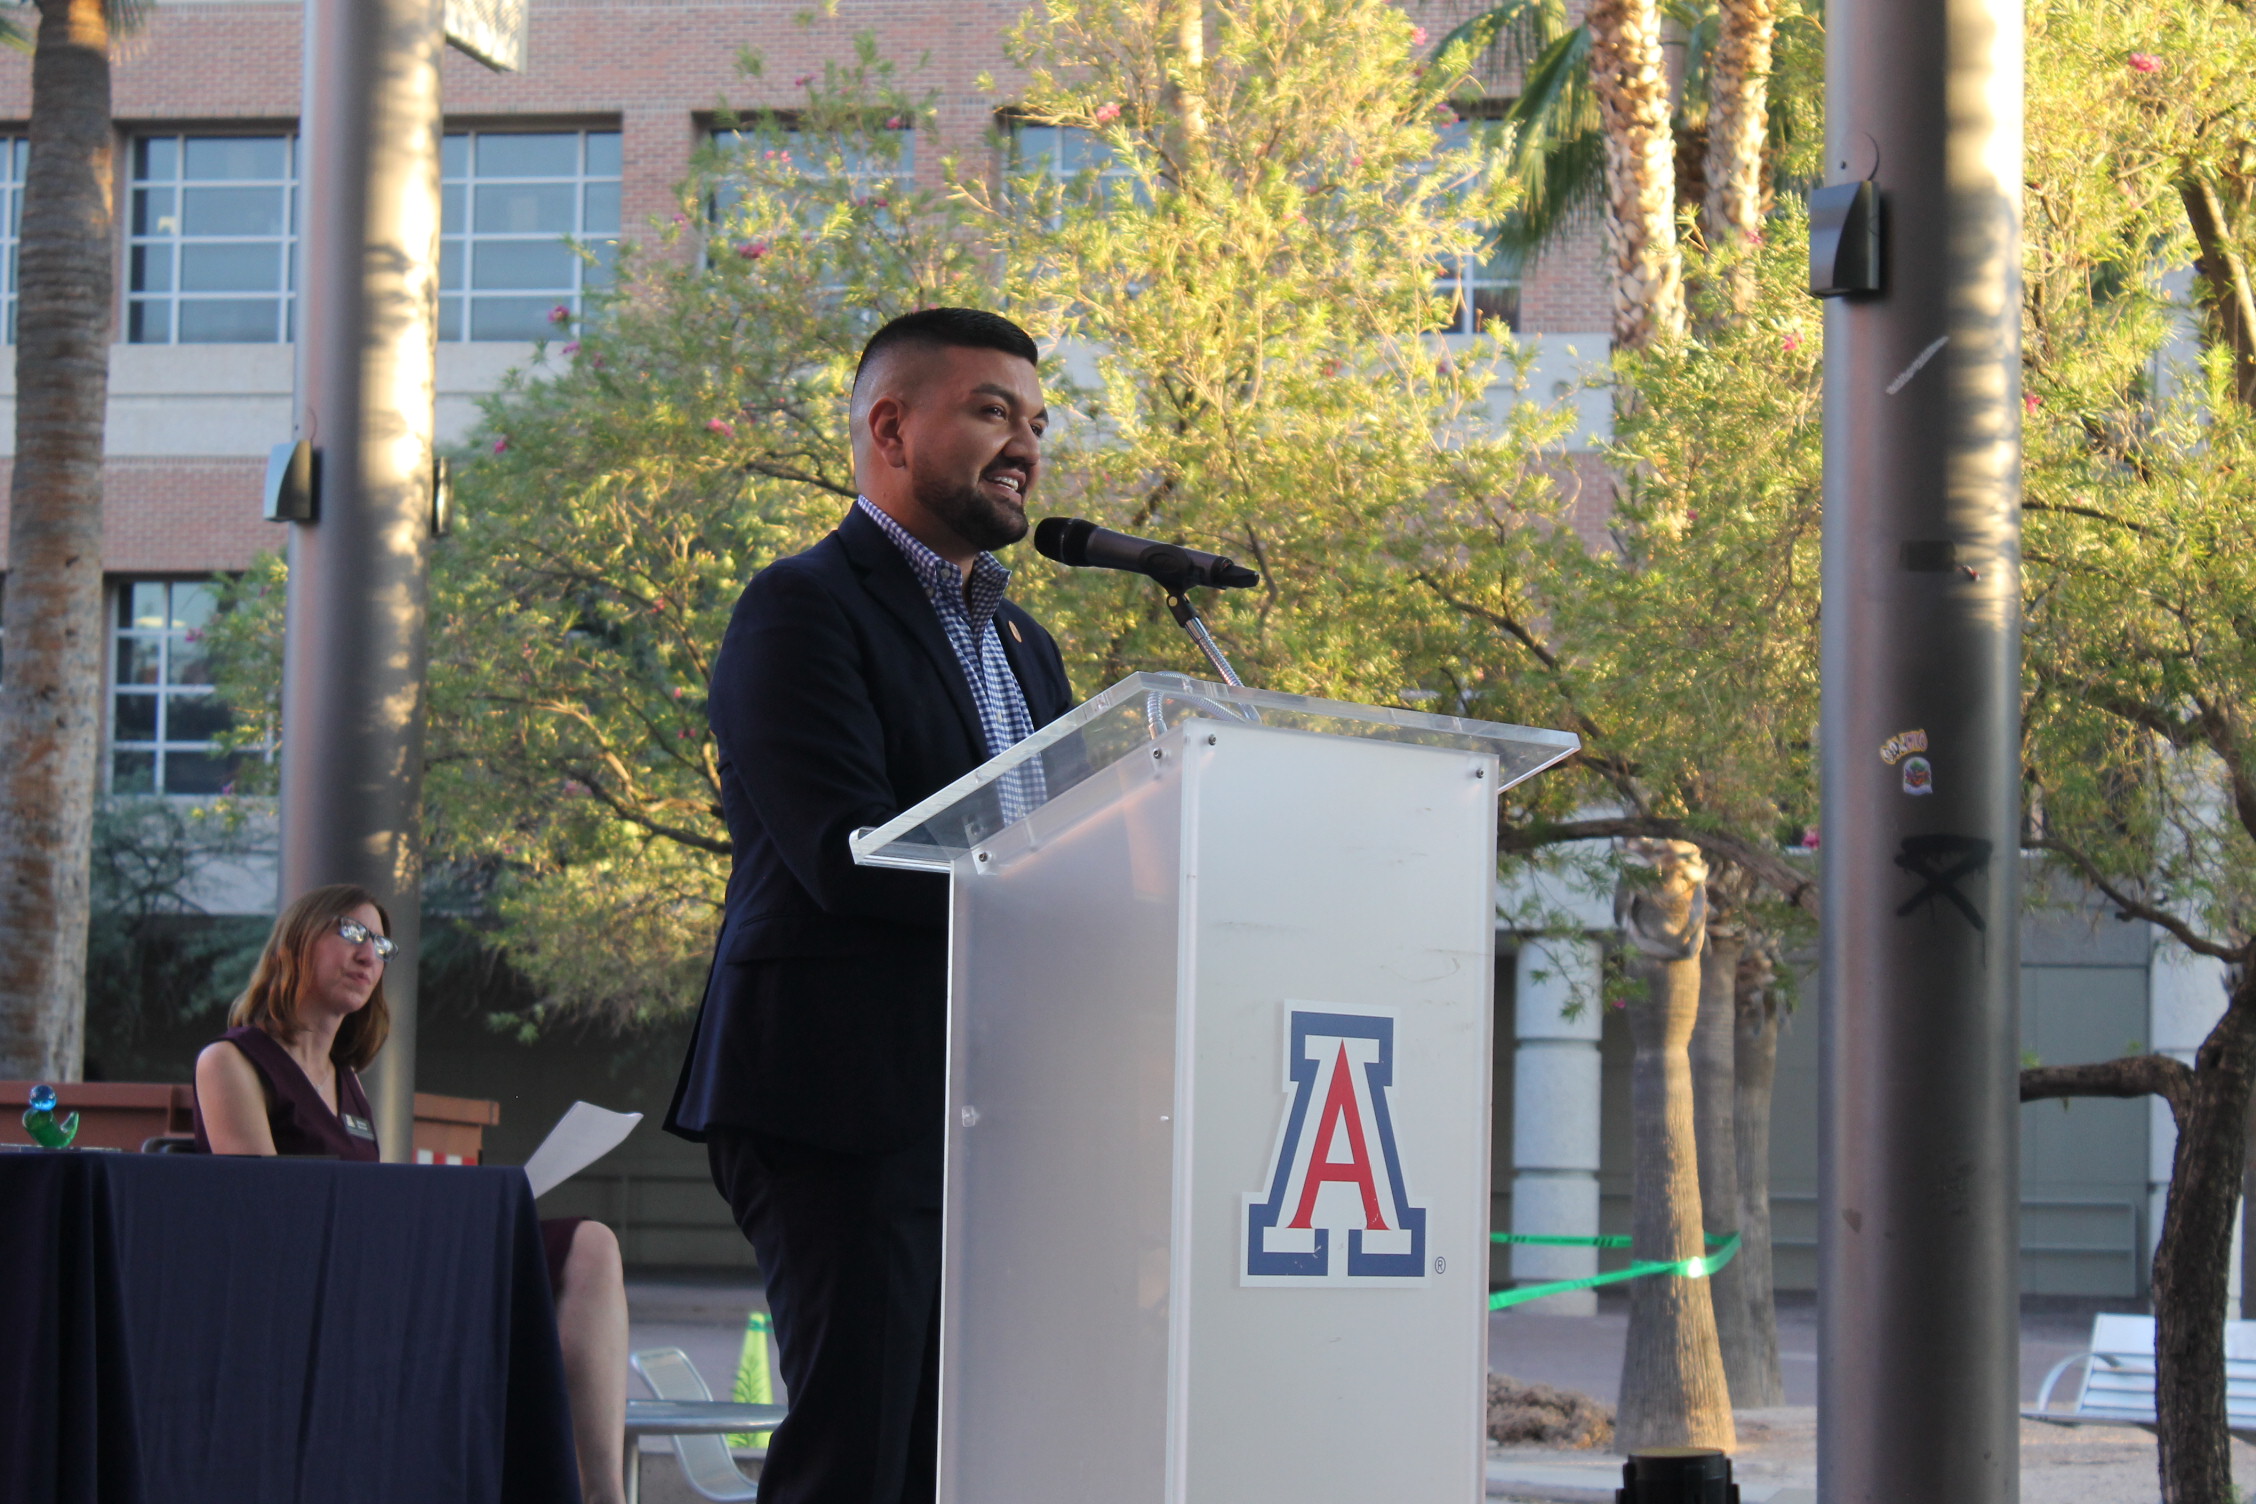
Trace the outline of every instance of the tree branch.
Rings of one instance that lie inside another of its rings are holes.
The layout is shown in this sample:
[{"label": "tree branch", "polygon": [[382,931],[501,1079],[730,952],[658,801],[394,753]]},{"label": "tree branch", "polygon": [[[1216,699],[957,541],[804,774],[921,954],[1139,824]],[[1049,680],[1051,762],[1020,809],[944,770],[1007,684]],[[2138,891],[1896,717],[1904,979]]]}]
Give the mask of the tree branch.
[{"label": "tree branch", "polygon": [[688,847],[721,856],[731,856],[734,847],[728,840],[714,838],[689,829],[663,823],[623,801],[606,788],[592,769],[583,766],[567,771],[587,788],[589,793],[620,819],[659,837],[671,840]]},{"label": "tree branch", "polygon": [[2108,880],[2082,851],[2066,843],[2050,838],[2038,838],[2024,842],[2024,849],[2043,850],[2062,856],[2126,919],[2144,920],[2163,929],[2193,953],[2235,963],[2243,959],[2242,951],[2201,936],[2182,920],[2165,909],[2130,896]]},{"label": "tree branch", "polygon": [[2080,516],[2107,523],[2146,537],[2158,536],[2157,530],[2092,507],[2070,504],[2024,500],[2021,507],[2024,512],[2047,512]]},{"label": "tree branch", "polygon": [[2195,1073],[2182,1062],[2161,1054],[2151,1053],[2109,1061],[2065,1066],[2031,1066],[2019,1072],[2019,1097],[2022,1102],[2083,1097],[2133,1098],[2150,1095],[2159,1096],[2169,1104],[2174,1120],[2181,1122],[2191,1104]]},{"label": "tree branch", "polygon": [[2200,253],[2197,267],[2208,286],[2215,329],[2220,341],[2232,353],[2236,394],[2243,407],[2256,409],[2256,291],[2233,241],[2229,218],[2209,177],[2189,164],[2177,187]]},{"label": "tree branch", "polygon": [[1499,839],[1503,850],[1525,853],[1572,841],[1645,837],[1687,841],[1742,868],[1790,904],[1816,917],[1819,912],[1820,886],[1815,876],[1800,869],[1780,854],[1754,842],[1724,832],[1694,827],[1680,820],[1646,815],[1578,820],[1501,829]]}]

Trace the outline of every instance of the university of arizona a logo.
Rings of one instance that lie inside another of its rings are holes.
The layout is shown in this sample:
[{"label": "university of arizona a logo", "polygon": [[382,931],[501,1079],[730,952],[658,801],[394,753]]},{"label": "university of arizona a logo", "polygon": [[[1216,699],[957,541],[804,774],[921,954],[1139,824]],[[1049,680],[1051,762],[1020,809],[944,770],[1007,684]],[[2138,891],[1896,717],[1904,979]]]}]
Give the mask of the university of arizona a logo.
[{"label": "university of arizona a logo", "polygon": [[1388,1099],[1394,1072],[1395,1011],[1287,1003],[1285,1009],[1284,1112],[1264,1189],[1244,1195],[1241,1284],[1295,1286],[1345,1284],[1398,1285],[1427,1278],[1426,1208],[1411,1205]]}]

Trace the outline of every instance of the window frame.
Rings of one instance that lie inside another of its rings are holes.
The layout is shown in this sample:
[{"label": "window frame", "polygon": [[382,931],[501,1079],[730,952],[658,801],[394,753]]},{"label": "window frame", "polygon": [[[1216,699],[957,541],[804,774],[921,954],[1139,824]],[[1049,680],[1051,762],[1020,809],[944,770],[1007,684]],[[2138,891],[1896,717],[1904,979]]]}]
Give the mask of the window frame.
[{"label": "window frame", "polygon": [[[131,133],[126,142],[123,276],[123,342],[142,345],[285,344],[294,343],[299,252],[302,238],[302,192],[299,134],[294,128],[249,128],[237,130],[148,130]],[[193,188],[211,189],[228,187],[275,187],[283,193],[280,234],[251,235],[188,235],[185,230],[184,196]],[[279,259],[279,282],[273,289],[185,291],[179,283],[187,249],[196,245],[252,245],[275,244]],[[189,177],[188,150],[191,141],[274,140],[282,144],[285,166],[280,178],[234,179]],[[268,339],[184,339],[180,334],[183,304],[251,303],[272,299],[276,304],[275,333]],[[141,230],[143,194],[169,190],[173,196],[172,230]],[[173,173],[166,179],[146,179],[139,175],[145,146],[161,140],[173,143]],[[168,256],[164,287],[139,287],[142,261],[136,253],[162,247]],[[142,336],[137,318],[140,309],[157,303],[166,308],[162,338]]]},{"label": "window frame", "polygon": [[[231,777],[217,789],[179,790],[167,787],[166,765],[172,755],[198,755],[215,758],[225,755],[216,738],[189,739],[170,736],[174,701],[214,698],[216,685],[172,682],[175,638],[185,643],[199,639],[219,612],[216,598],[198,625],[173,625],[179,619],[173,593],[180,588],[200,588],[217,595],[217,582],[210,576],[170,574],[120,575],[106,579],[102,789],[107,796],[130,798],[210,798],[228,795],[235,780]],[[118,734],[121,700],[150,700],[154,706],[151,736],[123,738]],[[161,623],[155,626],[138,625],[132,618],[134,590],[154,585],[164,588]],[[128,643],[151,643],[155,658],[153,679],[130,677],[123,671]],[[120,756],[146,756],[150,761],[147,788],[119,787]]]},{"label": "window frame", "polygon": [[[624,138],[619,123],[537,127],[522,125],[449,127],[444,133],[441,158],[441,227],[436,316],[440,344],[509,343],[545,338],[554,326],[576,324],[586,317],[589,297],[607,290],[623,232]],[[487,231],[477,226],[477,191],[480,186],[572,184],[575,228],[568,231]],[[571,287],[478,289],[474,283],[479,245],[540,244],[558,242],[570,251]],[[477,144],[481,138],[575,136],[576,166],[573,175],[479,173]],[[478,337],[476,315],[479,301],[545,302],[550,309],[565,308],[568,318],[558,321],[551,310],[535,333]],[[589,228],[590,189],[610,185],[619,203],[609,229]],[[590,166],[590,138],[612,136],[620,159],[616,172],[596,172]],[[459,191],[460,225],[449,230],[446,208],[450,195]],[[612,260],[593,266],[581,249],[610,246]],[[449,148],[461,141],[462,171],[454,173],[447,165]],[[449,254],[454,258],[457,281],[448,281]]]}]

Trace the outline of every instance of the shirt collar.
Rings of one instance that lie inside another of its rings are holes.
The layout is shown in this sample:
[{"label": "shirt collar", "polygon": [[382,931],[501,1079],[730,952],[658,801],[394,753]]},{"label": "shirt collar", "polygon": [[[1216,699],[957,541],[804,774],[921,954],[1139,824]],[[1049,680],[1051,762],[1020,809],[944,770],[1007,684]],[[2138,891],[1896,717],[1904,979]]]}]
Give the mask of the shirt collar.
[{"label": "shirt collar", "polygon": [[908,532],[900,523],[865,497],[857,497],[857,507],[882,529],[901,553],[937,607],[947,600],[964,606],[975,624],[982,624],[992,616],[1001,600],[1012,571],[985,550],[975,556],[968,585],[959,568]]}]

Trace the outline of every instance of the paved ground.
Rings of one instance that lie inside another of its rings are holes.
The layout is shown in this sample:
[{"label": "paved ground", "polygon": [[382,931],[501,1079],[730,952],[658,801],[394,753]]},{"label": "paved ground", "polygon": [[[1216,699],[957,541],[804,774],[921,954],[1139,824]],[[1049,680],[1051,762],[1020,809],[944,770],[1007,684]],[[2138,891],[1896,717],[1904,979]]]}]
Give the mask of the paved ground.
[{"label": "paved ground", "polygon": [[[1613,1406],[1618,1392],[1627,1303],[1606,1302],[1595,1318],[1542,1316],[1516,1308],[1490,1316],[1490,1368],[1520,1379],[1576,1390]],[[2032,1404],[2044,1374],[2060,1359],[2085,1348],[2091,1327],[2092,1304],[2065,1302],[2033,1307],[2023,1314],[2021,1353],[2022,1399]],[[1813,1406],[1816,1402],[1817,1345],[1815,1305],[1807,1296],[1780,1298],[1779,1337],[1782,1373],[1788,1406]]]},{"label": "paved ground", "polygon": [[[1734,1464],[1745,1504],[1814,1504],[1816,1335],[1814,1306],[1806,1299],[1787,1298],[1780,1309],[1780,1339],[1787,1408],[1742,1413]],[[2157,1499],[2154,1440],[2142,1431],[2023,1424],[2022,1504],[2146,1504]],[[754,1285],[709,1281],[636,1279],[628,1284],[633,1349],[676,1346],[686,1350],[717,1398],[730,1393],[746,1314],[761,1297]],[[1626,1313],[1611,1302],[1595,1318],[1555,1317],[1510,1310],[1490,1317],[1490,1366],[1497,1371],[1590,1394],[1611,1406],[1617,1393]],[[1489,1472],[1491,1498],[1610,1504],[1621,1479],[1619,1457],[1515,1447],[1491,1450]],[[2029,1308],[2022,1317],[2022,1401],[2032,1402],[2045,1370],[2088,1338],[2092,1306],[2062,1303]],[[697,1504],[664,1442],[646,1443],[643,1497],[647,1504]],[[2256,1482],[2256,1450],[2234,1443],[2236,1474]],[[630,1380],[630,1394],[645,1394],[637,1380]]]},{"label": "paved ground", "polygon": [[[2020,1454],[2022,1504],[2149,1504],[2159,1498],[2154,1439],[2143,1431],[2111,1428],[2066,1428],[2024,1421]],[[1815,1504],[1815,1410],[1807,1406],[1739,1413],[1739,1447],[1732,1460],[1744,1504]],[[1491,1449],[1488,1491],[1492,1499],[1567,1504],[1611,1504],[1621,1480],[1621,1458],[1529,1448]],[[2256,1450],[2233,1443],[2236,1476],[2256,1479]]]}]

